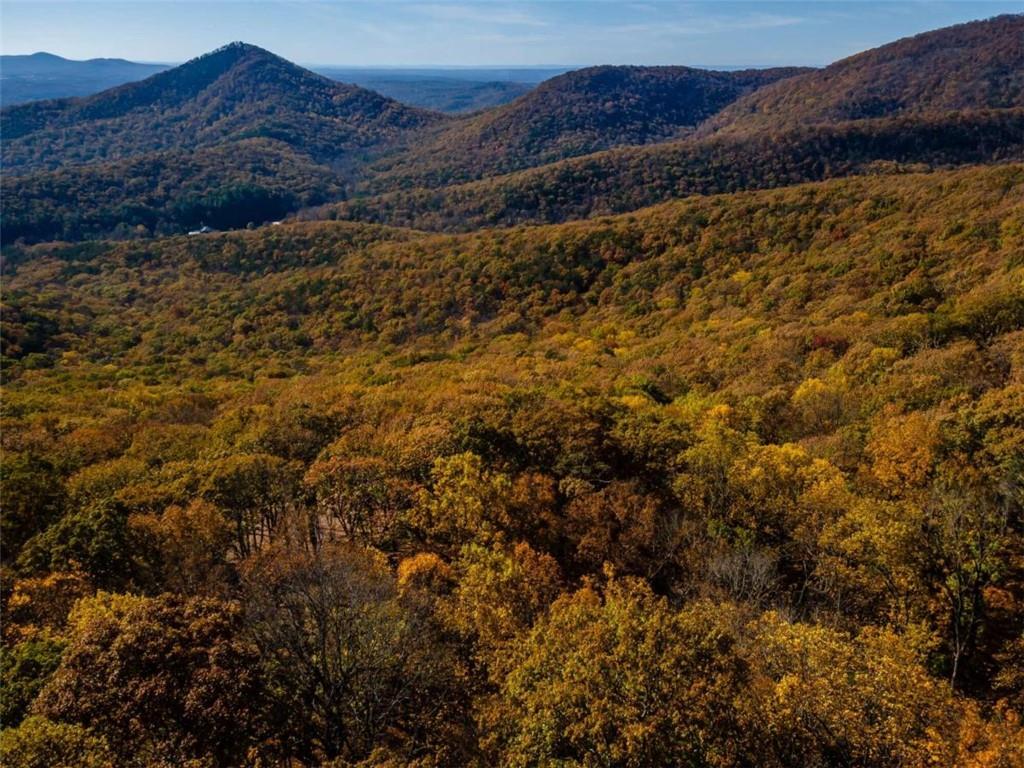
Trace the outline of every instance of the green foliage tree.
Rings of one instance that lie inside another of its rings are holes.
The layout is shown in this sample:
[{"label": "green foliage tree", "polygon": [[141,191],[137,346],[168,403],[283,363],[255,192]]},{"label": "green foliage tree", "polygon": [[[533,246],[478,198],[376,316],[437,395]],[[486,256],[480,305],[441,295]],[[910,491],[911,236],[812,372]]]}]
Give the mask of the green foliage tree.
[{"label": "green foliage tree", "polygon": [[90,504],[81,510],[67,514],[59,521],[27,542],[18,557],[18,567],[30,573],[43,573],[51,571],[83,571],[97,587],[111,589],[126,588],[139,572],[128,526],[128,511],[123,504],[115,501],[98,501]]},{"label": "green foliage tree", "polygon": [[25,640],[15,645],[0,647],[0,720],[6,729],[17,727],[25,716],[30,705],[59,664],[65,644],[60,639],[49,634],[42,634],[37,637]]},{"label": "green foliage tree", "polygon": [[64,723],[56,723],[37,716],[31,716],[17,727],[6,728],[0,732],[0,760],[11,768],[112,768],[118,763],[102,738],[93,734],[86,727]]},{"label": "green foliage tree", "polygon": [[0,525],[0,535],[3,539],[6,557],[12,559],[16,557],[21,547],[30,539],[57,521],[65,510],[66,494],[59,475],[49,462],[28,455],[5,451],[0,468],[4,480],[0,487],[0,503],[4,511]]},{"label": "green foliage tree", "polygon": [[613,581],[602,594],[590,586],[561,598],[513,653],[508,673],[486,718],[497,761],[503,765],[539,764],[639,766],[654,765],[728,765],[742,740],[733,702],[745,682],[745,671],[727,627],[719,625],[711,612],[698,607],[678,614],[637,580]]}]

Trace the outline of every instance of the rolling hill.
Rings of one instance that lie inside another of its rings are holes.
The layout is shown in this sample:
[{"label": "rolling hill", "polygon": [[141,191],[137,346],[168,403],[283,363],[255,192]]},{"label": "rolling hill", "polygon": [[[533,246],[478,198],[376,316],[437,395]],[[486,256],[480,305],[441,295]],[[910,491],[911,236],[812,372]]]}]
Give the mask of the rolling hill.
[{"label": "rolling hill", "polygon": [[987,20],[948,27],[901,40],[846,58],[822,69],[765,87],[736,101],[702,125],[701,133],[724,132],[739,133],[898,115],[935,115],[960,110],[1024,107],[1024,15],[1006,15]]},{"label": "rolling hill", "polygon": [[[730,276],[740,269],[752,272],[755,286],[741,292],[751,311],[766,324],[800,322],[828,324],[859,309],[878,314],[879,332],[895,317],[915,314],[919,300],[936,312],[940,298],[949,302],[989,279],[1001,279],[1017,296],[1024,234],[1024,163],[950,171],[840,179],[779,189],[686,198],[623,215],[551,225],[441,235],[355,222],[295,222],[249,231],[216,233],[204,238],[170,237],[141,242],[102,242],[12,247],[5,252],[8,301],[22,316],[47,317],[56,329],[45,352],[54,366],[68,348],[99,364],[149,365],[153,355],[209,354],[258,367],[257,347],[267,355],[292,360],[370,348],[457,344],[460,340],[497,341],[506,333],[557,334],[586,317],[595,329],[612,317],[654,339],[660,328],[682,330],[699,303],[707,312],[730,315],[730,303],[714,304],[700,288],[730,295]],[[934,293],[882,313],[886,297],[903,281],[934,281]],[[99,339],[101,318],[125,311],[123,324],[141,335],[135,340]],[[280,311],[290,318],[278,326],[260,321],[250,334],[232,337],[231,326],[241,309],[250,321]],[[815,285],[779,304],[778,276]],[[733,372],[747,386],[768,387],[768,382],[748,378],[739,362]],[[1021,306],[1014,305],[1006,331],[1024,322]],[[16,363],[29,353],[23,345],[7,362]],[[200,347],[183,341],[196,333],[204,339]],[[711,325],[701,325],[712,338],[719,332]],[[679,301],[658,303],[670,294]]]}]

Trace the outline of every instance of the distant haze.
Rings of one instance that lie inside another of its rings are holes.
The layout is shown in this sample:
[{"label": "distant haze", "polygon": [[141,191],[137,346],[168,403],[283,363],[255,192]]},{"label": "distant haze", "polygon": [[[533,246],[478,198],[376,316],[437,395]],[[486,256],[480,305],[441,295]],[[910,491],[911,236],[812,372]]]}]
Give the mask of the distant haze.
[{"label": "distant haze", "polygon": [[951,24],[1022,10],[1019,2],[912,2],[907,0],[842,2],[561,2],[337,2],[292,2],[268,0],[255,5],[227,0],[78,1],[4,0],[1,40],[5,55],[49,51],[74,59],[113,57],[152,62],[181,62],[233,40],[244,40],[274,51],[291,60],[320,67],[389,66],[422,68],[457,65],[479,67],[494,64],[512,67],[617,64],[759,65],[821,65],[894,39]]},{"label": "distant haze", "polygon": [[[313,67],[317,72],[338,81],[362,86],[407,104],[451,113],[468,112],[504,104],[524,94],[543,81],[567,71],[568,67],[455,67],[433,68],[365,67]],[[118,85],[143,79],[168,68],[170,64],[137,63],[119,59],[70,60],[48,52],[39,52],[29,55],[0,55],[0,107],[45,99],[88,96]]]}]

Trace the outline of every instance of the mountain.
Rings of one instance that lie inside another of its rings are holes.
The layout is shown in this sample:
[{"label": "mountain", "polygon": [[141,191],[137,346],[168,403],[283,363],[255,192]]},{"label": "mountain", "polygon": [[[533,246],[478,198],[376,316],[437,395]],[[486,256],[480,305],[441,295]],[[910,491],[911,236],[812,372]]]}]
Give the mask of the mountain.
[{"label": "mountain", "polygon": [[[317,67],[315,71],[333,80],[357,85],[408,105],[449,113],[469,112],[501,105],[517,98],[530,90],[537,82],[529,78],[559,74],[560,70],[510,70],[506,78],[497,77],[504,71],[472,70],[405,70],[357,68]],[[173,65],[137,63],[121,59],[101,58],[79,61],[71,60],[49,53],[41,52],[29,55],[0,55],[0,107],[35,101],[88,96],[119,85],[140,80],[168,69]]]},{"label": "mountain", "polygon": [[37,102],[1,110],[5,243],[16,237],[74,237],[143,231],[149,234],[199,226],[232,227],[276,219],[297,208],[344,197],[344,180],[370,156],[396,147],[423,128],[446,120],[443,115],[409,107],[360,87],[339,83],[301,68],[255,46],[235,43],[154,76],[85,98]]},{"label": "mountain", "polygon": [[721,132],[736,133],[886,116],[937,114],[959,110],[1024,107],[1024,15],[1004,15],[990,20],[967,23],[921,34],[846,58],[827,67],[770,85],[735,101],[702,126],[702,133]]},{"label": "mountain", "polygon": [[311,206],[302,216],[326,216],[441,229],[546,222],[631,210],[678,196],[770,187],[860,173],[1017,160],[1022,158],[1022,16],[1007,16],[909,38],[813,72],[791,69],[718,72],[679,67],[596,67],[558,75],[507,105],[457,117],[410,107],[363,88],[332,81],[253,46],[236,43],[152,77],[86,98],[33,103],[1,110],[5,240],[74,239],[129,232],[137,236],[171,232],[205,223],[218,228],[271,220]]},{"label": "mountain", "polygon": [[441,127],[432,140],[422,141],[375,169],[375,187],[434,186],[508,172],[623,145],[652,143],[680,137],[739,97],[762,86],[805,71],[795,68],[719,72],[681,67],[602,66],[577,70],[552,78],[512,103]]},{"label": "mountain", "polygon": [[11,107],[0,112],[0,124],[4,133],[3,160],[7,173],[21,173],[100,161],[123,160],[153,151],[190,149],[254,137],[275,138],[318,161],[344,162],[347,153],[386,146],[408,131],[441,120],[439,115],[403,105],[366,89],[339,83],[304,69],[253,45],[234,43],[164,72],[82,99],[68,99]]},{"label": "mountain", "polygon": [[120,59],[100,58],[81,61],[70,60],[48,53],[41,52],[29,55],[0,55],[0,107],[31,101],[58,98],[85,96],[129,82],[139,80],[168,69],[167,65],[138,63]]}]

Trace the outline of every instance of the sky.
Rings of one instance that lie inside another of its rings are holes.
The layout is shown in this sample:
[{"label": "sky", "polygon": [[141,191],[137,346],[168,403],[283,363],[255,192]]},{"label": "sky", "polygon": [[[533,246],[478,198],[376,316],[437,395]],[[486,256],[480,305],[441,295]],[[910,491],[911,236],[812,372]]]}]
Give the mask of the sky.
[{"label": "sky", "polygon": [[905,36],[969,20],[1024,11],[1024,2],[935,2],[927,0],[780,2],[700,2],[564,0],[549,2],[458,1],[251,0],[0,0],[0,52],[11,55],[46,51],[70,58],[117,57],[139,61],[180,62],[235,40],[253,43],[301,64],[325,66],[541,66],[607,64],[681,64],[702,66],[779,65],[820,65]]}]

